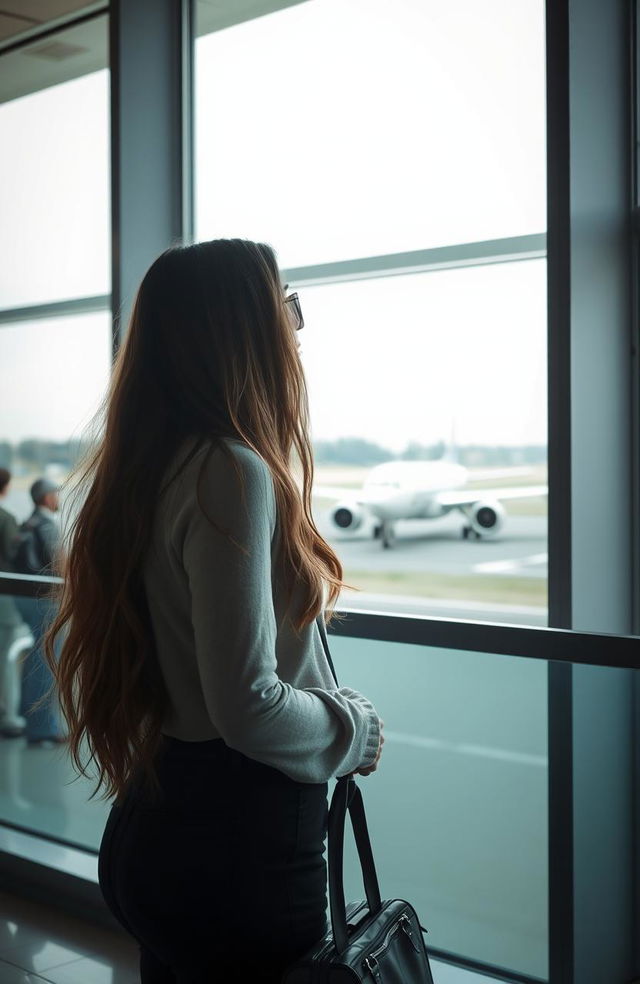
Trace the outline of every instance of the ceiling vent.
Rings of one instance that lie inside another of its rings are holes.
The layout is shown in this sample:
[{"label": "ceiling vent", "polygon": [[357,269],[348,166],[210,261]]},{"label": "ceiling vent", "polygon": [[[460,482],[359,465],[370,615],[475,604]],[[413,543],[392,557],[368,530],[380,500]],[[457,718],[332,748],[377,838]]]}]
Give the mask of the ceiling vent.
[{"label": "ceiling vent", "polygon": [[59,62],[75,56],[79,54],[86,53],[89,49],[84,47],[57,41],[53,41],[29,48],[23,51],[23,54],[30,56],[47,60]]}]

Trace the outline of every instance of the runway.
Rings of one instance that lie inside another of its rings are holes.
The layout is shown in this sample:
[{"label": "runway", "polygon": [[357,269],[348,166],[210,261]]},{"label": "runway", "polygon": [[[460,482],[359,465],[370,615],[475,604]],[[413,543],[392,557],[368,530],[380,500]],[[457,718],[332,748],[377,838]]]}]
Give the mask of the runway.
[{"label": "runway", "polygon": [[363,566],[380,570],[428,571],[455,574],[486,573],[547,578],[547,521],[545,517],[512,516],[506,519],[504,528],[495,537],[479,540],[464,540],[460,532],[466,520],[460,513],[452,513],[437,520],[400,520],[395,523],[396,542],[392,548],[384,549],[379,541],[373,538],[370,526],[351,535],[338,532],[328,519],[329,510],[315,508],[314,514],[319,530],[346,563],[355,568]]},{"label": "runway", "polygon": [[379,572],[388,575],[398,572],[426,573],[470,580],[468,599],[419,598],[413,595],[342,591],[341,601],[345,606],[391,613],[434,615],[440,617],[545,626],[549,623],[546,606],[479,601],[473,598],[473,581],[490,577],[512,582],[518,578],[535,579],[543,586],[547,576],[548,563],[547,544],[547,519],[543,516],[507,516],[502,530],[493,538],[464,540],[461,534],[464,518],[456,512],[436,520],[401,520],[396,523],[396,541],[390,549],[384,549],[379,541],[373,538],[371,524],[351,535],[337,531],[329,521],[329,508],[315,507],[314,516],[319,530],[338,554],[344,566],[347,580],[349,571]]}]

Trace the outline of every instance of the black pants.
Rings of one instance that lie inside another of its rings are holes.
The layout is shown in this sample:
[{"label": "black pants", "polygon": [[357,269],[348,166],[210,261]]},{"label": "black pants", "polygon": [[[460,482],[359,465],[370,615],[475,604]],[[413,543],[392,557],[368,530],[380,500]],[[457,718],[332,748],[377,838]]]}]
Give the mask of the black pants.
[{"label": "black pants", "polygon": [[110,911],[140,946],[141,984],[215,984],[225,982],[277,984],[285,968],[323,936],[326,929],[326,863],[323,855],[327,826],[327,784],[296,783],[278,770],[256,762],[227,747],[221,739],[202,742],[185,742],[165,736],[156,764],[163,793],[162,803],[152,804],[143,794],[140,781],[132,783],[122,805],[112,807],[100,846],[99,884]]}]

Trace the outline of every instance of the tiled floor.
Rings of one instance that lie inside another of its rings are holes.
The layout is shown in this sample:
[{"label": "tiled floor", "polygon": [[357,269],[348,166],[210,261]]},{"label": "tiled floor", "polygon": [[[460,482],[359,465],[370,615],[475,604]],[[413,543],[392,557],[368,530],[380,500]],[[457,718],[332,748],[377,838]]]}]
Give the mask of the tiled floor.
[{"label": "tiled floor", "polygon": [[125,937],[74,919],[55,909],[8,895],[0,892],[0,984],[40,984],[45,981],[54,984],[139,984],[137,947]]},{"label": "tiled floor", "polygon": [[[0,984],[106,984],[139,984],[137,947],[125,937],[77,920],[55,909],[54,900],[51,908],[0,892]],[[432,960],[435,984],[496,984],[494,980]]]}]

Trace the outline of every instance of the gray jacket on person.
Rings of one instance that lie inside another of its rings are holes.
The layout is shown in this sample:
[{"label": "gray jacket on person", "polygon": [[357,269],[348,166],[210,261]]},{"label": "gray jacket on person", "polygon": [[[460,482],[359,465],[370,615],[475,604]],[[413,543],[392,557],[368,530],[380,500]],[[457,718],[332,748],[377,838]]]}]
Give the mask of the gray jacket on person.
[{"label": "gray jacket on person", "polygon": [[[15,538],[18,531],[18,527],[15,517],[5,509],[0,506],[0,571],[12,571],[12,558]],[[14,628],[21,624],[22,620],[11,597],[5,595],[0,597],[0,628]]]},{"label": "gray jacket on person", "polygon": [[46,574],[51,573],[54,556],[59,544],[60,536],[60,527],[48,509],[37,506],[27,521],[30,526],[36,529],[37,540],[39,555],[42,562],[42,569],[41,573]]},{"label": "gray jacket on person", "polygon": [[0,570],[7,571],[12,571],[12,566],[11,561],[14,549],[14,543],[18,530],[16,519],[11,513],[2,507],[0,507]]}]

